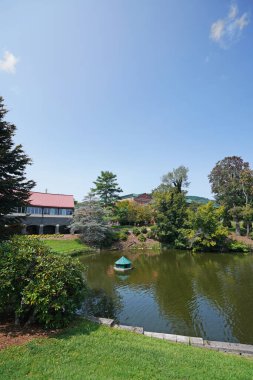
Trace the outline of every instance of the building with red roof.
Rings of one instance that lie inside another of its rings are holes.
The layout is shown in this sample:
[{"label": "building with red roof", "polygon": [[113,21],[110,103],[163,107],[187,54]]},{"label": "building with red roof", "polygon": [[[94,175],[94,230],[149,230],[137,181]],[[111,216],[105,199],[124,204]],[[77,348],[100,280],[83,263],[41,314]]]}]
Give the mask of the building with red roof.
[{"label": "building with red roof", "polygon": [[29,234],[44,234],[65,233],[69,233],[69,224],[71,223],[74,210],[74,195],[56,194],[37,192],[31,192],[28,207],[22,207],[17,209],[15,215],[24,217],[23,222],[24,227],[23,232]]}]

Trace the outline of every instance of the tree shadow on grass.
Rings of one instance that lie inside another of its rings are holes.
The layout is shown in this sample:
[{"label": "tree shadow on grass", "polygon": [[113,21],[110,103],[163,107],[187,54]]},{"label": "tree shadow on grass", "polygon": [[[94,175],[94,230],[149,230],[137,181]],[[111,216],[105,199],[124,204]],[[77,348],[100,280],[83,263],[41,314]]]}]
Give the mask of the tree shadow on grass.
[{"label": "tree shadow on grass", "polygon": [[57,339],[68,339],[74,336],[89,335],[93,333],[99,329],[100,328],[100,324],[92,322],[80,317],[81,318],[78,318],[67,328],[58,333],[54,338]]}]

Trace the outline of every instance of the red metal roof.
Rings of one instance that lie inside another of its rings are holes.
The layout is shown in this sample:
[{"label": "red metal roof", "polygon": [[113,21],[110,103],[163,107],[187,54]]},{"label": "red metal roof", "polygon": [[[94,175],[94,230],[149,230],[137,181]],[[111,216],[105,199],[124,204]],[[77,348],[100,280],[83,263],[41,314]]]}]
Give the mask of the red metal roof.
[{"label": "red metal roof", "polygon": [[54,194],[37,192],[31,192],[31,193],[29,201],[30,205],[34,206],[49,207],[72,208],[74,208],[74,200],[73,195]]}]

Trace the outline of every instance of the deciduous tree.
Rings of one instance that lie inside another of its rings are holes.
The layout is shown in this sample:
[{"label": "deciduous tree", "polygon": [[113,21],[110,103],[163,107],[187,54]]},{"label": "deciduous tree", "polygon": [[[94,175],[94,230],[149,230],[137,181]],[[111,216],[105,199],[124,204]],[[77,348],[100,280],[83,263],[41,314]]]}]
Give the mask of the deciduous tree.
[{"label": "deciduous tree", "polygon": [[187,237],[190,243],[189,247],[195,251],[208,250],[222,250],[225,246],[225,242],[227,238],[228,234],[227,228],[222,225],[222,219],[224,211],[224,207],[216,208],[212,202],[207,203],[209,204],[199,206],[195,211],[189,207],[188,212],[188,224],[190,228],[188,231]]},{"label": "deciduous tree", "polygon": [[[246,205],[248,195],[248,184],[250,167],[248,162],[244,162],[242,158],[235,156],[230,157],[226,157],[222,160],[217,163],[209,175],[209,181],[211,184],[212,191],[215,195],[215,197],[218,203],[225,206],[227,210],[233,209],[238,211],[238,207]],[[232,212],[236,225],[236,230],[239,235],[240,233],[240,229],[238,213],[236,212]]]},{"label": "deciduous tree", "polygon": [[189,169],[187,167],[183,166],[179,166],[179,167],[170,172],[169,172],[162,177],[161,189],[165,190],[169,188],[175,187],[180,194],[183,190],[183,188],[187,188],[190,184],[188,180],[188,173]]},{"label": "deciduous tree", "polygon": [[102,247],[110,234],[112,233],[111,228],[107,220],[107,212],[101,205],[99,201],[90,195],[88,195],[82,203],[75,210],[73,217],[73,221],[70,227],[72,233],[77,232],[80,234],[80,239],[85,243],[91,246],[98,247]]}]

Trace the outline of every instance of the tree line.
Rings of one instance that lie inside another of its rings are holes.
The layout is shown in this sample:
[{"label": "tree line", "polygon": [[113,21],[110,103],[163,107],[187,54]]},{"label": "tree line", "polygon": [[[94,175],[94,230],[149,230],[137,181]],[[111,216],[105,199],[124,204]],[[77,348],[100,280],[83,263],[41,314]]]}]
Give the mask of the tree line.
[{"label": "tree line", "polygon": [[[244,161],[241,157],[231,156],[218,161],[208,176],[216,202],[202,206],[195,204],[187,205],[186,198],[187,189],[189,185],[188,168],[182,165],[162,176],[161,182],[152,192],[152,202],[148,205],[140,205],[134,202],[119,201],[122,190],[118,183],[116,174],[109,171],[102,171],[94,182],[90,192],[81,203],[77,204],[71,229],[80,231],[83,237],[90,242],[99,246],[106,240],[111,241],[111,226],[116,223],[131,225],[145,225],[156,224],[156,238],[165,243],[180,247],[193,245],[201,239],[210,241],[210,245],[220,245],[234,222],[237,235],[245,231],[247,235],[251,234],[253,215],[253,172],[248,162]],[[35,182],[26,178],[25,168],[31,164],[31,160],[24,151],[21,145],[15,145],[13,138],[16,130],[15,126],[5,120],[7,112],[2,97],[0,97],[0,225],[1,239],[5,238],[15,231],[10,227],[19,225],[18,219],[8,216],[14,212],[16,207],[27,206],[31,189],[35,186]],[[213,241],[213,234],[218,236],[219,244]]]},{"label": "tree line", "polygon": [[162,176],[161,182],[152,192],[152,200],[150,204],[142,205],[132,201],[121,200],[119,195],[122,191],[118,183],[116,175],[108,171],[102,171],[98,177],[89,195],[76,209],[72,226],[72,231],[79,230],[81,237],[87,244],[103,246],[104,243],[109,244],[114,241],[112,224],[116,222],[122,225],[139,226],[152,224],[152,236],[161,242],[175,248],[199,250],[246,250],[245,246],[228,238],[229,230],[232,226],[231,222],[235,222],[237,235],[241,233],[240,221],[244,221],[247,236],[251,232],[253,216],[253,174],[248,163],[243,161],[240,157],[234,156],[225,158],[217,163],[209,175],[209,179],[216,201],[211,201],[207,204],[201,205],[197,203],[187,204],[186,195],[190,183],[188,177],[189,169],[182,165]]}]

